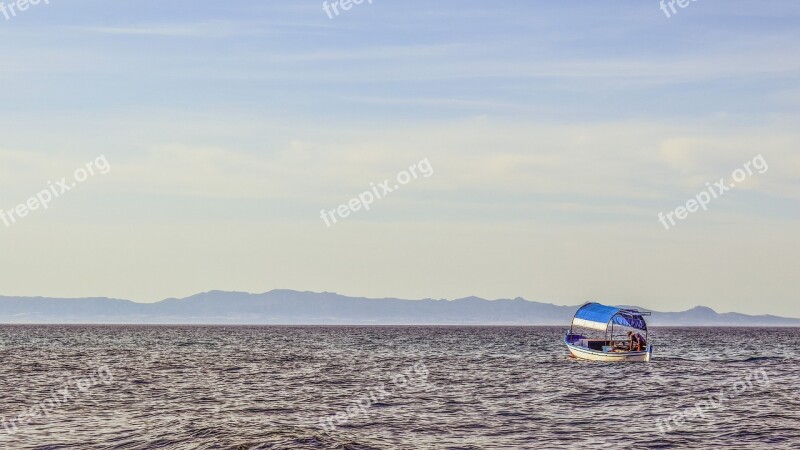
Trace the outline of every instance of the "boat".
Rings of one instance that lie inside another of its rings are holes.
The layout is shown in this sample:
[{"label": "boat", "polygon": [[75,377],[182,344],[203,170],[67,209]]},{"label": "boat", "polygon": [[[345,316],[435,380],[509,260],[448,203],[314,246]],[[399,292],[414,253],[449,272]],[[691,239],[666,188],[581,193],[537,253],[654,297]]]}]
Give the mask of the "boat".
[{"label": "boat", "polygon": [[[583,305],[576,311],[570,329],[565,336],[564,341],[572,356],[576,358],[598,361],[622,362],[626,361],[649,362],[652,356],[653,348],[647,337],[647,326],[644,316],[649,316],[650,312],[641,312],[635,309],[618,308],[591,302]],[[602,338],[591,338],[573,331],[575,328],[604,332]],[[628,335],[628,331],[636,333],[644,332],[644,349],[641,344],[634,346],[633,341]]]}]

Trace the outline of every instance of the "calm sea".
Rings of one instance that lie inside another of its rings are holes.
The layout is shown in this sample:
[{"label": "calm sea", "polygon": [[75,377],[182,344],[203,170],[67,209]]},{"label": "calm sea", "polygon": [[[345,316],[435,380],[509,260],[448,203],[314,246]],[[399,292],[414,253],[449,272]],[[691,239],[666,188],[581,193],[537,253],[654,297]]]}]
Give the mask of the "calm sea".
[{"label": "calm sea", "polygon": [[1,326],[0,331],[0,447],[12,449],[206,449],[525,449],[548,448],[800,448],[800,329],[663,328],[650,331],[655,347],[653,362],[623,364],[588,362],[569,358],[562,343],[563,327],[299,327]]}]

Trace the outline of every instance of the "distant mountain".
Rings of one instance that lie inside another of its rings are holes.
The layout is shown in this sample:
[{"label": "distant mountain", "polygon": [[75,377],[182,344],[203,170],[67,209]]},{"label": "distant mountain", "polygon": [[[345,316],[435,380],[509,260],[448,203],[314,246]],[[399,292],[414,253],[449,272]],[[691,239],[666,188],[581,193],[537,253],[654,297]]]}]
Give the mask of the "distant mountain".
[{"label": "distant mountain", "polygon": [[[275,290],[262,294],[216,291],[207,292],[180,299],[171,298],[155,303],[138,303],[126,300],[103,298],[68,299],[33,297],[0,297],[0,323],[51,323],[144,324],[237,324],[386,325],[568,325],[578,306],[562,306],[525,300],[521,298],[494,300],[470,297],[453,300],[407,300],[392,298],[373,299],[343,296],[327,292],[320,293],[285,290]],[[683,312],[654,312],[647,323],[656,326],[800,326],[800,319],[789,318],[767,315],[753,316],[736,313],[717,313],[709,308],[699,306]]]}]

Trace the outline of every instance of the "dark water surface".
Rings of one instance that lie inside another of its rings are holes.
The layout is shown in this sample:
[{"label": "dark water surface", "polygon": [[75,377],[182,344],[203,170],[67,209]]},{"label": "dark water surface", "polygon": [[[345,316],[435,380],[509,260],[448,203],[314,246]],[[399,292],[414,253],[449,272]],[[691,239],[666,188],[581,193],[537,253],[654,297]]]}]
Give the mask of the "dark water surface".
[{"label": "dark water surface", "polygon": [[0,417],[0,447],[55,449],[194,449],[217,448],[254,449],[494,449],[565,448],[800,448],[800,355],[800,329],[663,328],[650,331],[656,347],[651,363],[598,363],[570,359],[562,343],[563,327],[209,327],[99,326],[1,326],[0,331]]}]

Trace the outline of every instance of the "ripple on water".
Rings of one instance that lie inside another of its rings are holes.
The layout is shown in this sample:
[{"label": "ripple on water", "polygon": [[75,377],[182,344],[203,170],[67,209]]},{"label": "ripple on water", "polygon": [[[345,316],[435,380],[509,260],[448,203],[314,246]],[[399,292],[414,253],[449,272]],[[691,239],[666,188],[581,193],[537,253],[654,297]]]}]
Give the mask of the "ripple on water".
[{"label": "ripple on water", "polygon": [[[30,416],[13,435],[0,431],[0,448],[142,449],[147,448],[349,449],[424,448],[460,449],[527,448],[618,448],[621,434],[631,448],[764,448],[800,448],[800,415],[799,329],[657,329],[650,332],[657,349],[650,364],[620,364],[589,362],[568,358],[561,342],[562,327],[182,327],[114,326],[1,326],[0,410],[6,421],[41,404],[48,413]],[[109,383],[96,383],[83,390],[70,387],[69,398],[53,406],[44,402],[65,384],[88,379],[102,365],[114,376]],[[326,431],[322,427],[324,419],[344,414],[347,420]],[[680,412],[690,415],[663,432],[667,419]],[[716,399],[722,391],[730,394],[720,403]]]}]

